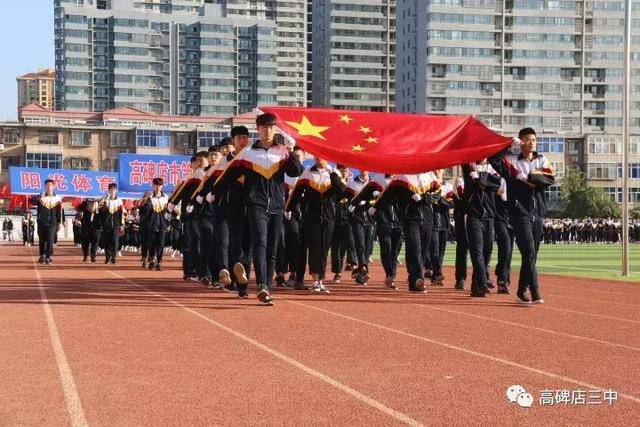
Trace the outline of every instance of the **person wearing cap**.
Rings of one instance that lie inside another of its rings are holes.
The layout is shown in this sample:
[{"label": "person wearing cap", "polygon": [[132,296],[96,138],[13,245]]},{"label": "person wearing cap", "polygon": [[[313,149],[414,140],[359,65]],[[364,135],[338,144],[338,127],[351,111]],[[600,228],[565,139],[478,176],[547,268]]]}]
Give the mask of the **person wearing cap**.
[{"label": "person wearing cap", "polygon": [[106,196],[101,199],[98,205],[98,209],[102,231],[105,255],[105,264],[116,264],[116,260],[120,234],[125,221],[123,201],[117,197],[117,184],[111,183],[108,187],[108,192]]},{"label": "person wearing cap", "polygon": [[[244,193],[246,197],[246,209],[250,231],[253,239],[253,261],[256,277],[258,299],[265,305],[274,305],[270,293],[275,267],[275,260],[282,227],[285,201],[284,194],[284,174],[295,177],[302,173],[302,154],[298,152],[291,153],[289,147],[273,140],[276,134],[276,118],[272,113],[260,114],[255,120],[260,139],[240,152],[227,168],[219,181],[220,185],[213,187],[218,192],[230,183],[236,182],[240,177],[244,177]],[[245,281],[244,266],[240,263],[234,266],[234,273]],[[239,278],[237,284],[242,284]]]},{"label": "person wearing cap", "polygon": [[[540,304],[544,302],[539,290],[536,262],[540,243],[542,237],[544,220],[547,210],[547,203],[544,192],[547,188],[555,183],[555,173],[548,159],[536,152],[537,140],[535,129],[527,127],[520,130],[518,138],[521,149],[521,153],[515,158],[507,157],[508,147],[489,159],[491,163],[506,182],[508,195],[507,202],[509,217],[514,230],[515,240],[522,257],[518,288],[516,295],[517,301],[523,304]],[[526,295],[527,289],[530,293],[530,297]]]},{"label": "person wearing cap", "polygon": [[52,263],[53,250],[55,241],[55,236],[62,226],[63,221],[62,198],[54,193],[54,180],[48,179],[44,181],[45,191],[38,199],[37,208],[37,217],[40,263],[48,265]]},{"label": "person wearing cap", "polygon": [[140,207],[141,216],[140,221],[145,223],[145,229],[147,233],[148,249],[148,254],[147,265],[149,269],[161,270],[165,245],[166,233],[169,226],[169,215],[167,215],[168,197],[162,190],[164,183],[163,179],[157,177],[152,180],[153,189],[152,194],[145,199]]},{"label": "person wearing cap", "polygon": [[81,203],[78,208],[81,230],[81,244],[83,255],[83,262],[86,262],[90,256],[91,262],[96,262],[96,254],[101,231],[101,225],[96,214],[97,212],[97,202],[92,198],[88,198]]}]

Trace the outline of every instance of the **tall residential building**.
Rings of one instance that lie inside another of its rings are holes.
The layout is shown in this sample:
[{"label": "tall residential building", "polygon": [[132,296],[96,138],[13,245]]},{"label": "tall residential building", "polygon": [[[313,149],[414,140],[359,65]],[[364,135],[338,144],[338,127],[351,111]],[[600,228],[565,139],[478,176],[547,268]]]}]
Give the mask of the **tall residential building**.
[{"label": "tall residential building", "polygon": [[224,5],[202,0],[108,0],[55,0],[56,110],[102,111],[126,106],[157,113],[200,115],[220,114],[231,115],[249,111],[257,105],[278,103],[278,94],[276,25],[274,21],[224,16]]},{"label": "tall residential building", "polygon": [[278,52],[277,66],[278,86],[278,101],[279,105],[298,106],[307,106],[307,4],[310,0],[218,0],[225,6],[225,15],[231,17],[242,17],[272,20],[276,23]]},{"label": "tall residential building", "polygon": [[54,102],[55,73],[54,69],[41,69],[36,72],[24,74],[17,77],[18,93],[18,109],[24,106],[35,102],[47,108],[53,108]]},{"label": "tall residential building", "polygon": [[[561,177],[566,167],[579,166],[586,172],[591,184],[602,187],[621,201],[621,169],[619,165],[622,104],[622,45],[624,2],[611,0],[590,1],[504,0],[397,0],[397,64],[396,110],[400,112],[424,112],[436,114],[475,114],[489,126],[511,135],[528,125],[539,132],[539,150],[549,156]],[[633,18],[631,106],[631,133],[640,134],[640,19]],[[640,152],[639,139],[634,137],[630,150],[632,166],[630,173],[632,188],[640,187]],[[640,11],[640,1],[634,1],[633,13]],[[552,199],[560,194],[557,187],[550,190]]]},{"label": "tall residential building", "polygon": [[396,17],[395,0],[374,0],[363,2],[348,0],[313,0],[313,57],[312,97],[313,105],[346,109],[381,111],[394,111],[395,60],[395,21]]}]

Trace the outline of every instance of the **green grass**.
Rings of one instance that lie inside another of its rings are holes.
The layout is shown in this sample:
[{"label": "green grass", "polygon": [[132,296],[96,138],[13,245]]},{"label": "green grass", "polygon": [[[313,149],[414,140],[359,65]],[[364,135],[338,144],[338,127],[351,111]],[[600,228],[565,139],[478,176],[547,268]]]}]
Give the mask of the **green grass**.
[{"label": "green grass", "polygon": [[[627,277],[621,277],[621,245],[605,244],[601,245],[597,244],[546,245],[542,244],[538,257],[538,273],[543,274],[551,274],[611,280],[623,280],[640,282],[640,244],[630,244],[629,257],[631,275]],[[455,263],[455,245],[449,244],[445,254],[444,264],[452,267]],[[521,256],[516,246],[513,253],[512,272],[518,273],[521,262]],[[494,246],[491,263],[492,271],[497,261],[497,247]],[[404,259],[404,247],[400,257]],[[376,246],[375,257],[379,253]],[[468,265],[470,269],[471,264],[469,259]]]}]

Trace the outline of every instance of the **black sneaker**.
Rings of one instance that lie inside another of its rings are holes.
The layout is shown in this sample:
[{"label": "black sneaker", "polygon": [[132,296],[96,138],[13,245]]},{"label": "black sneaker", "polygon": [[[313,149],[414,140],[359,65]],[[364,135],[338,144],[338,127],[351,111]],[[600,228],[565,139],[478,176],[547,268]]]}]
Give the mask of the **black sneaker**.
[{"label": "black sneaker", "polygon": [[110,259],[109,258],[105,258],[105,262],[103,263],[108,264],[110,263]]},{"label": "black sneaker", "polygon": [[258,284],[257,289],[258,289],[257,296],[257,297],[263,305],[272,305],[273,303],[268,290],[267,289],[266,285]]},{"label": "black sneaker", "polygon": [[46,265],[50,265],[52,262],[51,258],[45,258],[44,263]]},{"label": "black sneaker", "polygon": [[431,269],[425,269],[424,273],[424,277],[429,279],[432,278],[433,272]]},{"label": "black sneaker", "polygon": [[531,291],[532,303],[535,304],[543,304],[544,302],[544,301],[538,291]]},{"label": "black sneaker", "polygon": [[479,291],[472,291],[470,294],[471,297],[474,298],[486,298],[487,294],[485,292]]},{"label": "black sneaker", "polygon": [[437,274],[432,277],[431,282],[432,286],[443,286],[444,281],[445,279],[444,275],[440,274]]},{"label": "black sneaker", "polygon": [[44,264],[45,262],[45,256],[40,256],[38,261],[40,264]]},{"label": "black sneaker", "polygon": [[494,289],[495,287],[495,285],[491,282],[489,281],[485,283],[485,286],[489,289]]},{"label": "black sneaker", "polygon": [[239,297],[244,299],[248,298],[248,296],[247,285],[238,285],[238,289],[237,292]]},{"label": "black sneaker", "polygon": [[212,289],[212,284],[211,280],[207,277],[203,277],[201,280],[202,284],[206,287],[210,289],[211,287]]},{"label": "black sneaker", "polygon": [[465,281],[463,280],[457,280],[455,284],[454,288],[458,290],[464,290]]},{"label": "black sneaker", "polygon": [[88,260],[88,256],[83,256],[83,261],[81,262],[87,262]]},{"label": "black sneaker", "polygon": [[286,281],[284,275],[279,275],[275,277],[276,287],[286,287]]},{"label": "black sneaker", "polygon": [[230,293],[234,293],[238,292],[235,285],[232,282],[231,284],[225,285],[222,289]]},{"label": "black sneaker", "polygon": [[91,257],[91,262],[94,263],[96,262],[96,257],[94,256]]},{"label": "black sneaker", "polygon": [[531,301],[526,295],[524,291],[519,290],[516,294],[516,298],[519,303],[524,304],[529,304],[532,302]]},{"label": "black sneaker", "polygon": [[161,263],[157,263],[155,267],[155,271],[160,271],[162,270]]},{"label": "black sneaker", "polygon": [[510,294],[510,290],[509,290],[508,286],[504,285],[500,285],[499,284],[497,293],[500,294]]},{"label": "black sneaker", "polygon": [[110,262],[112,262],[110,263],[114,265],[118,262],[116,262],[116,258],[112,258]]}]

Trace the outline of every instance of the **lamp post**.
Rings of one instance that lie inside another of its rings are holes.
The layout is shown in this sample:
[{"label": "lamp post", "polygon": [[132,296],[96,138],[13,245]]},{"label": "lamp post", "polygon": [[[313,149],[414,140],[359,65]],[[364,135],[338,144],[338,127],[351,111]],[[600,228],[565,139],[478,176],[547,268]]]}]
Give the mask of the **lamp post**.
[{"label": "lamp post", "polygon": [[623,91],[622,107],[623,111],[622,124],[622,193],[623,197],[622,202],[622,264],[621,269],[622,276],[629,276],[629,221],[628,200],[629,196],[628,189],[628,163],[629,141],[630,101],[630,70],[631,48],[631,24],[632,0],[625,0],[625,7],[623,49]]}]

